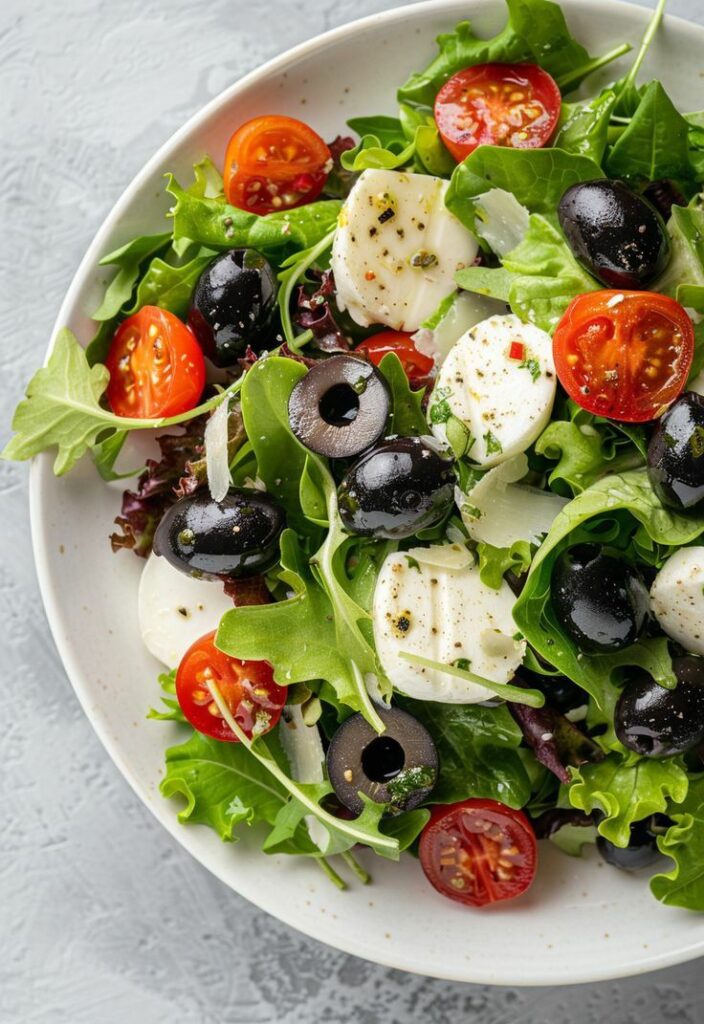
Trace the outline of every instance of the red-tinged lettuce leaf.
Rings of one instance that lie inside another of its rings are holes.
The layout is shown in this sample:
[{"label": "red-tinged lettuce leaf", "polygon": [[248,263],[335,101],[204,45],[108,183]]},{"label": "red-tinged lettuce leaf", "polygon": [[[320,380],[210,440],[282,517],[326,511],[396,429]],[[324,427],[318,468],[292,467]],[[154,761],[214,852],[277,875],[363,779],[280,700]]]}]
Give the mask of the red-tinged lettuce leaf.
[{"label": "red-tinged lettuce leaf", "polygon": [[319,286],[312,294],[304,284],[299,286],[296,298],[296,310],[293,315],[293,321],[304,330],[310,330],[313,335],[312,345],[322,351],[328,353],[337,353],[349,351],[352,341],[344,332],[336,320],[332,302],[335,292],[332,270],[324,270],[321,275]]},{"label": "red-tinged lettuce leaf", "polygon": [[668,812],[675,822],[658,841],[659,851],[674,861],[672,870],[655,875],[650,884],[654,896],[663,903],[691,910],[704,911],[704,775],[692,779],[685,801],[677,805],[671,805]]},{"label": "red-tinged lettuce leaf", "polygon": [[527,745],[532,749],[537,760],[556,776],[562,783],[569,784],[570,776],[567,766],[577,767],[592,762],[603,760],[604,754],[601,748],[563,715],[554,709],[547,706],[537,708],[516,704],[508,704],[509,710],[520,727]]}]

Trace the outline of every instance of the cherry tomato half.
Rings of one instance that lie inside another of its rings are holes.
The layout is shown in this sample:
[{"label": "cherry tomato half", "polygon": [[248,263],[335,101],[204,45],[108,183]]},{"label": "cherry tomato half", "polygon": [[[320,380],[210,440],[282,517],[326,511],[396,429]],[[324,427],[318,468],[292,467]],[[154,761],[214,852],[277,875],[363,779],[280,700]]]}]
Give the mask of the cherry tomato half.
[{"label": "cherry tomato half", "polygon": [[482,143],[520,149],[542,147],[548,143],[557,125],[561,109],[561,93],[554,79],[538,65],[490,63],[467,68],[451,77],[440,89],[435,100],[434,115],[443,142],[459,163]]},{"label": "cherry tomato half", "polygon": [[323,189],[332,165],[331,153],[322,138],[306,124],[294,118],[276,115],[267,115],[250,120],[240,127],[230,139],[225,155],[224,186],[228,202],[236,207],[258,214],[290,209],[315,200]]},{"label": "cherry tomato half", "polygon": [[524,814],[499,802],[487,799],[471,799],[453,805],[436,807],[421,836],[419,850],[421,865],[428,880],[441,894],[466,905],[481,906],[519,896],[529,888],[535,876],[537,864],[537,845],[532,827]]},{"label": "cherry tomato half", "polygon": [[274,683],[272,666],[262,661],[243,661],[229,656],[214,646],[215,631],[198,639],[183,656],[176,673],[176,696],[183,713],[193,727],[201,733],[221,741],[237,742],[237,738],[224,720],[205,683],[209,679],[217,685],[234,718],[249,738],[267,732],[277,724],[286,700],[286,689]]},{"label": "cherry tomato half", "polygon": [[410,334],[396,331],[383,331],[365,340],[357,347],[356,351],[367,355],[371,362],[378,366],[387,353],[393,352],[397,355],[410,382],[414,384],[425,383],[427,378],[434,366],[434,360],[417,349]]},{"label": "cherry tomato half", "polygon": [[198,403],[205,384],[205,364],[203,354],[191,330],[170,312],[154,306],[145,306],[121,323],[115,332],[105,363],[110,373],[106,394],[112,411],[118,416],[146,419],[174,416],[194,408]]},{"label": "cherry tomato half", "polygon": [[558,378],[570,397],[589,412],[624,422],[643,422],[659,417],[684,388],[692,363],[694,348],[694,331],[692,323],[684,308],[673,299],[652,292],[603,290],[578,296],[568,308],[554,333],[553,352]]}]

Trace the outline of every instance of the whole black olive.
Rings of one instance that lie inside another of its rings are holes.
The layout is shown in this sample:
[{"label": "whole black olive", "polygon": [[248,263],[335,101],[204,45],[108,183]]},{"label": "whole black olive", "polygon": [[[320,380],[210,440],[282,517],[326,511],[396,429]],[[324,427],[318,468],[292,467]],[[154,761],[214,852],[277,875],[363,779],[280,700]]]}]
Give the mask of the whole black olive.
[{"label": "whole black olive", "polygon": [[389,812],[393,814],[416,807],[427,799],[436,782],[439,762],[436,748],[430,734],[412,715],[398,708],[376,708],[386,728],[384,733],[378,734],[359,713],[346,720],[332,737],[326,756],[327,771],[336,795],[342,804],[356,815],[361,813],[364,806],[360,792],[375,802],[390,804]]},{"label": "whole black olive", "polygon": [[260,574],[276,562],[279,550],[279,538],[285,524],[284,512],[268,494],[259,491],[232,488],[221,502],[216,502],[206,493],[180,498],[166,513],[157,527],[153,547],[156,554],[165,557],[170,564],[184,573],[199,578],[248,577]]},{"label": "whole black olive", "polygon": [[697,745],[704,737],[704,659],[689,655],[673,659],[673,668],[678,682],[674,689],[663,688],[648,674],[643,672],[625,686],[618,700],[615,711],[615,731],[622,744],[640,755],[657,758],[679,754]]},{"label": "whole black olive", "polygon": [[516,672],[520,685],[540,690],[545,696],[547,705],[564,714],[574,711],[579,708],[586,708],[588,701],[588,696],[584,690],[565,676],[544,675],[521,666]]},{"label": "whole black olive", "polygon": [[637,822],[631,826],[629,843],[627,847],[623,848],[617,846],[599,834],[596,841],[597,848],[603,859],[609,864],[622,870],[633,871],[650,866],[657,861],[660,855],[657,846],[657,836],[665,833],[672,820],[661,814],[656,814]]},{"label": "whole black olive", "polygon": [[558,208],[559,220],[573,254],[594,277],[610,288],[640,289],[656,278],[664,269],[669,258],[670,244],[665,224],[655,207],[642,196],[632,191],[620,181],[601,179],[571,186],[564,194]]},{"label": "whole black olive", "polygon": [[649,595],[646,587],[638,572],[621,560],[605,555],[598,544],[585,544],[566,549],[557,559],[552,573],[551,588],[552,604],[558,620],[565,631],[584,653],[611,653],[622,649],[635,642],[645,625],[649,609]]},{"label": "whole black olive", "polygon": [[385,440],[363,455],[348,471],[339,487],[338,496],[340,516],[347,530],[353,533],[380,538],[400,539],[410,536],[442,519],[453,503],[455,481],[452,456],[432,437],[405,437]]},{"label": "whole black olive", "polygon": [[378,370],[368,361],[348,355],[337,355],[319,362],[297,383],[289,398],[288,412],[291,429],[303,445],[314,452],[332,458],[353,457],[372,445],[382,435],[389,415],[390,403],[387,385]]},{"label": "whole black olive", "polygon": [[691,392],[684,392],[658,422],[651,437],[648,450],[648,475],[653,488],[662,504],[679,512],[698,514],[704,510],[704,396]]},{"label": "whole black olive", "polygon": [[272,348],[276,345],[274,325],[278,284],[274,270],[264,256],[255,250],[246,248],[236,248],[218,255],[205,267],[197,282],[191,298],[188,321],[207,357],[218,367],[232,367],[250,346],[256,353],[266,347]]}]

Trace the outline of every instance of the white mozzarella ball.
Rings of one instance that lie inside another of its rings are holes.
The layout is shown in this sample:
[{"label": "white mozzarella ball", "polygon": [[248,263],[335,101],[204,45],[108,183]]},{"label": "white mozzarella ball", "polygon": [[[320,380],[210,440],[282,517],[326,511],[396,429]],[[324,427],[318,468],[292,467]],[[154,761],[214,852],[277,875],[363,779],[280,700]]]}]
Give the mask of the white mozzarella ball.
[{"label": "white mozzarella ball", "polygon": [[690,653],[704,655],[704,546],[682,548],[670,557],[657,575],[650,592],[652,610],[664,632]]},{"label": "white mozzarella ball", "polygon": [[333,243],[331,264],[336,285],[338,305],[361,325],[383,324],[395,330],[415,331],[455,289],[455,272],[474,263],[478,250],[476,238],[444,207],[448,182],[432,176],[369,168],[360,175],[342,209]]},{"label": "white mozzarella ball", "polygon": [[514,638],[516,630],[512,615],[514,596],[505,582],[498,591],[483,584],[471,553],[460,544],[446,544],[389,554],[380,569],[373,600],[373,622],[375,643],[382,668],[396,689],[412,698],[451,703],[477,703],[494,695],[484,686],[450,676],[440,671],[415,665],[401,658],[401,651],[449,665],[465,658],[472,673],[497,683],[509,683],[525,655],[525,642]]},{"label": "white mozzarella ball", "polygon": [[493,316],[469,330],[458,340],[440,369],[429,407],[429,416],[433,431],[444,442],[447,438],[446,422],[452,415],[464,424],[470,436],[468,456],[481,466],[492,466],[526,450],[538,437],[549,422],[556,391],[556,377],[552,353],[552,341],[549,335],[535,326],[526,324],[514,315]]},{"label": "white mozzarella ball", "polygon": [[220,582],[199,580],[190,577],[171,566],[165,558],[151,553],[142,571],[138,594],[138,618],[143,641],[151,654],[169,668],[177,667],[183,655],[196,640],[217,628],[222,615],[233,608],[232,599],[227,597]]}]

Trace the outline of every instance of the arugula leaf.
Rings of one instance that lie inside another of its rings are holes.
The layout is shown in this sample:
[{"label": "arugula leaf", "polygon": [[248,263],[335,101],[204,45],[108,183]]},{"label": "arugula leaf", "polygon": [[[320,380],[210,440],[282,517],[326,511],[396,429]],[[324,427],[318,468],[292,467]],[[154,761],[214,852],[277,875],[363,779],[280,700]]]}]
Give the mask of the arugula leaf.
[{"label": "arugula leaf", "polygon": [[102,303],[92,316],[95,321],[108,321],[117,315],[124,304],[128,302],[139,276],[140,268],[144,261],[167,246],[172,235],[168,232],[149,236],[138,236],[116,250],[109,253],[98,262],[100,266],[113,265],[118,267],[118,272],[107,287]]},{"label": "arugula leaf", "polygon": [[515,808],[524,807],[530,796],[531,784],[518,751],[523,735],[504,705],[491,708],[475,705],[456,705],[397,698],[397,703],[425,726],[436,744],[440,762],[440,772],[432,796],[432,803],[448,804],[474,797],[496,799]]},{"label": "arugula leaf", "polygon": [[166,190],[177,200],[172,210],[174,240],[187,239],[217,250],[249,245],[266,256],[279,261],[292,252],[315,245],[334,228],[342,203],[338,200],[320,201],[287,211],[273,213],[262,216],[246,212],[214,199],[200,198],[183,189],[170,174]]},{"label": "arugula leaf", "polygon": [[512,194],[518,203],[535,213],[545,214],[554,218],[557,205],[567,188],[581,182],[598,179],[604,176],[599,164],[589,157],[557,148],[523,149],[484,145],[479,147],[457,166],[452,176],[446,199],[446,206],[470,230],[474,230],[477,213],[475,203],[477,197],[493,189],[501,189]]},{"label": "arugula leaf", "polygon": [[561,232],[540,214],[533,214],[530,218],[528,231],[522,243],[503,258],[503,266],[499,268],[470,267],[457,272],[455,280],[461,288],[500,299],[509,303],[513,312],[526,322],[533,323],[549,333],[553,331],[567,307],[577,295],[596,290],[600,287],[583,269],[573,256]]},{"label": "arugula leaf", "polygon": [[652,181],[667,178],[688,181],[694,177],[689,155],[689,125],[671,101],[660,82],[654,81],[647,87],[630,123],[608,154],[606,161],[606,169],[610,177]]},{"label": "arugula leaf", "polygon": [[614,89],[607,89],[591,100],[571,104],[563,103],[559,129],[554,141],[554,146],[564,151],[588,158],[600,166],[608,143],[608,131],[610,120],[616,101]]},{"label": "arugula leaf", "polygon": [[573,806],[586,812],[601,809],[606,816],[598,825],[598,832],[618,847],[627,847],[630,837],[630,825],[654,813],[665,812],[668,807],[668,798],[679,804],[686,798],[689,782],[686,772],[677,759],[624,758],[612,752],[600,763],[586,765],[571,771],[572,777],[568,792],[569,800]]},{"label": "arugula leaf", "polygon": [[53,470],[57,476],[69,471],[86,451],[110,433],[127,430],[157,428],[185,422],[211,410],[239,389],[241,380],[234,382],[228,389],[188,412],[168,418],[146,419],[119,417],[101,406],[99,402],[107,386],[109,374],[104,365],[97,364],[90,368],[84,351],[71,331],[64,327],[58,334],[46,365],[37,371],[27,386],[25,399],[20,402],[13,417],[13,428],[16,432],[0,454],[1,459],[25,460],[48,448],[58,448]]},{"label": "arugula leaf", "polygon": [[699,775],[691,779],[686,798],[676,806],[670,807],[668,812],[675,822],[658,841],[659,851],[674,860],[674,866],[670,871],[657,874],[651,879],[650,886],[654,896],[665,904],[704,912],[704,776]]},{"label": "arugula leaf", "polygon": [[645,639],[614,655],[583,655],[563,631],[552,610],[550,602],[550,580],[555,559],[565,547],[573,544],[595,542],[605,545],[618,545],[622,550],[638,543],[638,556],[649,541],[668,550],[690,543],[704,531],[704,517],[686,517],[663,508],[653,491],[644,468],[605,477],[574,498],[558,515],[534,559],[524,588],[514,607],[514,620],[531,647],[550,663],[592,695],[601,709],[608,706],[614,679],[621,668],[629,665],[642,667],[664,686],[675,685],[666,639]]},{"label": "arugula leaf", "polygon": [[614,86],[617,96],[617,104],[614,112],[619,115],[625,114],[631,116],[635,111],[642,96],[642,90],[637,88],[636,81],[644,60],[660,26],[666,6],[667,0],[658,0],[656,7],[650,19],[633,63],[626,76]]},{"label": "arugula leaf", "polygon": [[535,61],[557,79],[561,86],[576,87],[582,79],[607,62],[626,52],[630,47],[621,47],[602,58],[594,60],[570,34],[560,7],[549,0],[507,0],[508,20],[503,30],[491,39],[482,39],[476,36],[469,22],[461,22],[453,32],[438,37],[439,54],[423,72],[412,75],[398,92],[398,100],[418,104],[431,105],[440,86],[455,73],[469,66],[481,63]]},{"label": "arugula leaf", "polygon": [[449,676],[469,681],[485,688],[505,700],[526,705],[532,707],[542,707],[545,702],[544,694],[540,691],[506,683],[499,683],[476,674],[468,668],[466,659],[459,659],[455,663],[448,664],[430,659],[408,652],[400,652],[399,657],[403,660],[415,665],[441,672]]},{"label": "arugula leaf", "polygon": [[424,390],[412,390],[402,365],[396,353],[390,352],[382,360],[378,369],[386,381],[391,394],[391,411],[387,435],[410,436],[420,436],[428,433],[428,427],[422,408]]},{"label": "arugula leaf", "polygon": [[131,315],[146,305],[157,306],[170,312],[181,319],[186,317],[193,288],[204,269],[217,253],[213,250],[202,247],[197,255],[187,262],[179,265],[174,265],[159,257],[152,260],[140,280],[133,301],[124,311],[124,315]]},{"label": "arugula leaf", "polygon": [[504,574],[509,570],[514,571],[520,577],[528,571],[532,558],[530,542],[523,540],[517,540],[509,547],[496,547],[488,543],[480,542],[477,549],[479,560],[479,569],[481,582],[494,589],[499,590],[504,581]]}]

